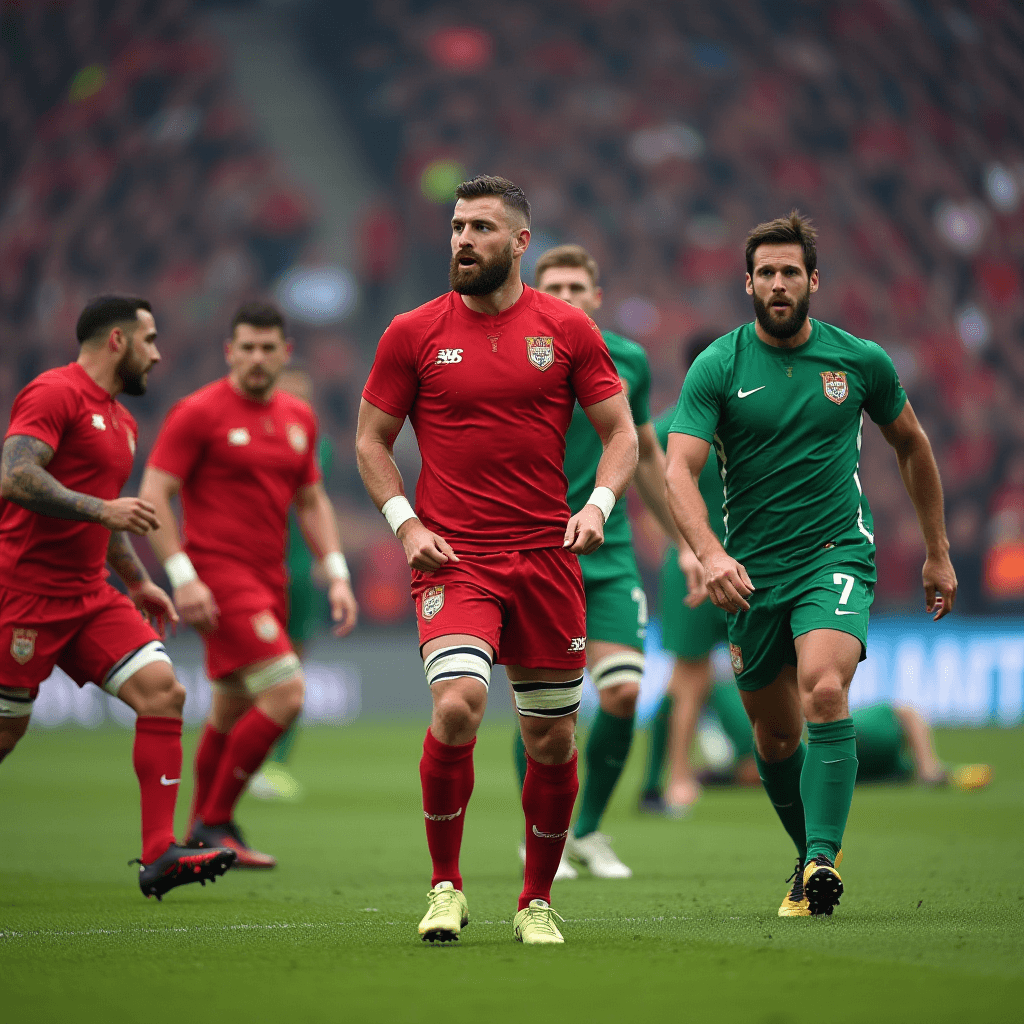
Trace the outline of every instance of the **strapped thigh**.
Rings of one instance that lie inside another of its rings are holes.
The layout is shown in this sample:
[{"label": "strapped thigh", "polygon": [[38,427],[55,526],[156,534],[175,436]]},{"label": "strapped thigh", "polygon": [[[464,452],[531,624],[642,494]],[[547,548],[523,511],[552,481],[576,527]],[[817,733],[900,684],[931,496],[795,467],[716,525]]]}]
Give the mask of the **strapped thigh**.
[{"label": "strapped thigh", "polygon": [[582,697],[583,677],[581,674],[578,678],[562,682],[544,681],[511,681],[517,710],[521,716],[545,718],[564,717],[572,714],[579,710]]},{"label": "strapped thigh", "polygon": [[240,674],[247,692],[254,697],[274,687],[297,677],[301,679],[303,674],[300,660],[293,651],[272,660],[256,669],[242,669]]},{"label": "strapped thigh", "polygon": [[154,640],[133,651],[126,655],[110,669],[102,684],[102,688],[113,696],[117,696],[121,687],[126,681],[143,668],[154,663],[161,662],[171,665],[171,660],[161,642]]},{"label": "strapped thigh", "polygon": [[616,652],[600,660],[591,671],[591,678],[597,690],[628,683],[640,684],[645,666],[644,653],[633,650]]},{"label": "strapped thigh", "polygon": [[475,678],[489,690],[492,662],[488,651],[473,645],[461,644],[435,650],[424,658],[424,670],[429,686],[440,680],[464,677]]},{"label": "strapped thigh", "polygon": [[22,718],[30,716],[35,698],[28,687],[12,687],[0,686],[0,718]]}]

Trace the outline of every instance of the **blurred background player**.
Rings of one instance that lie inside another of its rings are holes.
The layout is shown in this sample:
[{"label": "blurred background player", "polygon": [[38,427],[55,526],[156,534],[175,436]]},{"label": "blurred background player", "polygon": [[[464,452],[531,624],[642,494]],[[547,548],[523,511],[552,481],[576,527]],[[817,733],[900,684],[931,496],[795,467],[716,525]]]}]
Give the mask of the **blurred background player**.
[{"label": "blurred background player", "polygon": [[[237,310],[225,351],[229,374],[176,403],[159,432],[140,490],[155,507],[160,526],[149,538],[174,588],[175,602],[184,620],[197,629],[205,644],[207,673],[213,684],[212,708],[195,757],[195,778],[189,840],[191,844],[226,846],[237,851],[240,867],[273,868],[276,859],[248,847],[233,817],[236,802],[272,747],[301,711],[304,692],[302,668],[287,636],[285,554],[288,509],[294,504],[300,528],[330,581],[328,595],[337,635],[346,635],[355,625],[357,613],[332,507],[323,488],[316,460],[317,420],[309,405],[275,387],[292,349],[280,311],[268,304],[253,301]],[[170,502],[179,492],[184,518],[182,535]]]},{"label": "blurred background player", "polygon": [[[672,545],[665,552],[660,573],[659,604],[663,648],[675,655],[672,674],[650,725],[647,769],[639,802],[640,810],[677,815],[684,813],[700,794],[689,757],[698,719],[711,683],[711,651],[718,645],[727,642],[726,613],[708,600],[701,565],[684,541],[682,550]],[[717,458],[711,450],[697,484],[708,510],[710,527],[718,538],[724,541],[723,488]],[[685,369],[716,339],[717,334],[704,334],[695,337],[684,347]],[[668,430],[677,410],[672,406],[654,422],[659,445],[667,446]],[[666,791],[661,792],[666,755],[670,765],[670,778]]]},{"label": "blurred background player", "polygon": [[[576,871],[564,858],[583,864],[597,878],[629,878],[633,873],[612,850],[609,837],[597,830],[628,758],[644,664],[644,645],[648,616],[647,602],[632,546],[632,535],[624,501],[619,500],[608,517],[602,547],[580,559],[586,597],[588,668],[599,699],[599,709],[590,730],[585,751],[586,768],[577,819],[568,840],[557,878],[575,878]],[[637,432],[639,455],[634,481],[642,499],[670,538],[679,540],[665,497],[665,454],[655,435],[649,412],[650,371],[645,351],[637,344],[609,330],[600,331],[623,384]],[[597,262],[581,245],[561,245],[540,255],[535,270],[536,289],[564,300],[593,318],[603,302]],[[570,509],[582,509],[595,485],[595,476],[603,451],[601,439],[578,403],[566,436],[564,471],[568,481],[567,503]],[[514,752],[520,787],[525,779],[527,760],[521,733],[516,732]]]},{"label": "blurred background player", "polygon": [[[530,205],[521,189],[503,177],[481,176],[459,185],[451,227],[450,293],[394,320],[381,339],[360,408],[356,455],[366,489],[401,541],[413,573],[421,649],[434,707],[420,765],[424,815],[433,869],[428,909],[417,930],[425,941],[457,939],[470,918],[459,866],[463,826],[474,779],[473,749],[486,704],[493,660],[506,664],[528,757],[522,800],[526,824],[524,885],[513,922],[513,938],[527,944],[564,943],[550,904],[550,888],[564,848],[578,785],[574,734],[586,660],[586,612],[578,556],[601,545],[607,520],[635,470],[637,439],[622,385],[595,324],[580,311],[523,284],[519,265],[530,241]],[[594,425],[603,448],[593,494],[574,516],[565,499],[565,437],[577,399]],[[392,449],[406,416],[410,416],[422,457],[415,512],[406,497]]]},{"label": "blurred background player", "polygon": [[[947,765],[941,761],[935,749],[933,733],[926,720],[913,707],[893,702],[880,702],[851,711],[851,717],[856,731],[857,783],[914,783],[934,787],[948,786],[962,791],[986,787],[992,779],[992,768],[985,764]],[[728,739],[732,754],[731,762],[700,771],[697,776],[703,785],[716,786],[734,784],[759,787],[760,780],[754,755],[753,734],[737,689],[731,682],[716,682],[710,689],[705,708],[717,722]]]},{"label": "blurred background player", "polygon": [[[858,474],[865,411],[895,450],[902,477],[918,517],[927,552],[922,574],[927,608],[937,620],[952,610],[957,589],[945,529],[941,482],[928,439],[911,408],[892,361],[881,347],[808,317],[810,297],[818,288],[816,233],[809,221],[796,212],[755,227],[746,241],[746,291],[752,296],[756,320],[715,341],[695,362],[685,378],[669,440],[668,486],[673,515],[704,569],[707,588],[714,603],[727,611],[731,662],[755,736],[758,767],[768,795],[798,851],[793,885],[779,910],[780,917],[831,914],[844,890],[837,867],[857,773],[855,731],[849,714],[848,691],[858,663],[866,656],[867,628],[876,577],[873,524]],[[697,483],[713,440],[725,487],[726,547],[713,532]],[[801,742],[806,720],[808,743]]]},{"label": "blurred background player", "polygon": [[[166,624],[179,621],[170,599],[149,577],[127,534],[144,535],[159,525],[153,505],[142,499],[118,496],[131,472],[138,435],[136,421],[115,396],[145,394],[149,370],[160,360],[155,322],[148,301],[109,294],[92,300],[81,313],[75,329],[81,349],[77,362],[44,372],[21,391],[14,402],[0,472],[0,761],[10,752],[27,729],[40,684],[58,664],[80,687],[92,681],[136,711],[133,763],[141,794],[142,842],[139,884],[147,898],[188,882],[214,880],[236,860],[229,849],[190,850],[174,843],[173,819],[182,766],[181,729],[185,695],[161,641]],[[117,572],[129,592],[127,598],[106,582],[105,562]]]},{"label": "blurred background player", "polygon": [[[286,563],[288,582],[288,614],[287,633],[299,661],[304,661],[306,644],[318,634],[330,618],[330,607],[322,585],[324,581],[318,580],[310,550],[303,537],[294,508],[289,511]],[[275,743],[262,768],[251,780],[248,792],[259,798],[292,801],[302,798],[303,786],[286,767],[293,752],[300,719],[296,718]],[[313,406],[313,381],[308,371],[286,366],[278,378],[277,388]],[[329,484],[334,458],[333,445],[326,433],[321,433],[317,447],[317,456],[325,489]]]}]

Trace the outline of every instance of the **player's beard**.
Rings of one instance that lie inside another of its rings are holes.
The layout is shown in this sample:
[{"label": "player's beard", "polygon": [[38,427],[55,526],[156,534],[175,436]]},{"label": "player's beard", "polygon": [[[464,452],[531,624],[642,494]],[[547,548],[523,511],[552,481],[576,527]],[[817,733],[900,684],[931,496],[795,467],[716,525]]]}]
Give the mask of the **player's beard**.
[{"label": "player's beard", "polygon": [[753,304],[757,320],[766,333],[772,337],[781,340],[785,340],[791,338],[801,330],[807,319],[809,311],[809,298],[810,292],[808,288],[800,299],[792,306],[788,315],[781,320],[773,319],[769,306],[758,297],[756,292],[753,296]]},{"label": "player's beard", "polygon": [[138,362],[134,342],[130,340],[126,350],[117,366],[117,373],[122,385],[122,392],[127,395],[134,396],[140,396],[145,394],[147,389],[147,376],[150,366],[142,367]]},{"label": "player's beard", "polygon": [[471,254],[479,261],[474,265],[467,268],[460,267],[459,260],[468,254],[464,251],[456,252],[450,261],[449,278],[451,288],[460,294],[473,296],[490,294],[505,284],[511,273],[513,262],[511,238],[506,248],[489,261],[485,261],[476,253]]}]

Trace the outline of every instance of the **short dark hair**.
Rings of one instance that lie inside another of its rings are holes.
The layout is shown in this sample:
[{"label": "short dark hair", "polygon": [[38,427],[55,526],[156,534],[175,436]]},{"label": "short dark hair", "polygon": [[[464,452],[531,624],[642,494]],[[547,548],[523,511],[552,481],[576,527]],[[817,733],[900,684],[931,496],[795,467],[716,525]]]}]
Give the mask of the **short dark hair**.
[{"label": "short dark hair", "polygon": [[96,338],[101,334],[117,326],[137,320],[140,308],[152,313],[150,302],[142,298],[114,295],[101,295],[90,300],[81,312],[76,325],[76,336],[80,344]]},{"label": "short dark hair", "polygon": [[535,269],[535,282],[539,282],[546,271],[552,268],[559,267],[581,268],[586,270],[591,279],[593,285],[597,286],[599,279],[599,268],[596,261],[583,246],[576,244],[564,244],[548,250],[541,255],[537,262]]},{"label": "short dark hair", "polygon": [[244,324],[257,328],[279,328],[283,338],[287,336],[285,321],[283,315],[277,307],[270,303],[260,300],[254,300],[243,303],[236,312],[231,322],[231,334],[234,335],[237,326]]},{"label": "short dark hair", "polygon": [[782,217],[757,225],[749,234],[746,241],[745,250],[747,273],[752,275],[754,253],[758,247],[764,244],[796,244],[801,245],[805,267],[809,277],[817,267],[816,238],[818,233],[810,220],[794,208],[787,217]]},{"label": "short dark hair", "polygon": [[514,211],[525,223],[528,228],[531,222],[531,208],[523,190],[512,182],[500,176],[479,175],[468,181],[463,182],[456,187],[455,194],[457,199],[470,199],[488,196],[499,196],[507,210]]}]

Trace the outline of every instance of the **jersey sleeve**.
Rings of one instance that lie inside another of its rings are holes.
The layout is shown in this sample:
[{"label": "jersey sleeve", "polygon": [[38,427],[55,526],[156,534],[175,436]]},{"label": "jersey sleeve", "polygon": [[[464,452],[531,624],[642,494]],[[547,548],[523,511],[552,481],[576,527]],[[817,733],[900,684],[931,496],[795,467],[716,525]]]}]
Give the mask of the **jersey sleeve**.
[{"label": "jersey sleeve", "polygon": [[73,420],[77,406],[75,392],[71,387],[58,384],[43,384],[34,382],[27,385],[16,398],[12,408],[10,424],[5,437],[18,435],[32,437],[43,442],[56,452],[67,425]]},{"label": "jersey sleeve", "polygon": [[419,380],[415,353],[410,332],[395,318],[381,337],[370,373],[362,394],[366,401],[390,415],[405,419],[413,405],[419,388]]},{"label": "jersey sleeve", "polygon": [[304,463],[299,483],[300,488],[316,483],[322,479],[323,475],[320,462],[319,451],[320,445],[318,417],[311,409],[309,415],[309,437],[306,451],[307,457]]},{"label": "jersey sleeve", "polygon": [[629,402],[632,412],[634,423],[639,426],[647,423],[651,420],[650,407],[651,374],[647,359],[642,353],[638,353],[636,381],[629,394]]},{"label": "jersey sleeve", "polygon": [[722,400],[721,389],[718,385],[716,369],[717,365],[706,352],[697,358],[690,368],[684,380],[674,417],[669,427],[669,433],[682,433],[698,437],[710,443],[713,439],[722,411]]},{"label": "jersey sleeve", "polygon": [[572,344],[572,365],[570,373],[571,384],[580,406],[584,408],[609,398],[622,391],[622,383],[606,344],[596,324],[588,316],[585,320],[574,318],[566,323]]},{"label": "jersey sleeve", "polygon": [[886,351],[876,344],[872,344],[870,348],[871,356],[868,367],[867,382],[868,386],[864,407],[871,419],[882,427],[893,422],[900,414],[907,400],[907,396],[900,381],[892,360]]},{"label": "jersey sleeve", "polygon": [[183,481],[189,478],[203,454],[208,433],[209,419],[203,410],[185,402],[179,402],[169,412],[153,446],[147,465],[165,472]]}]

